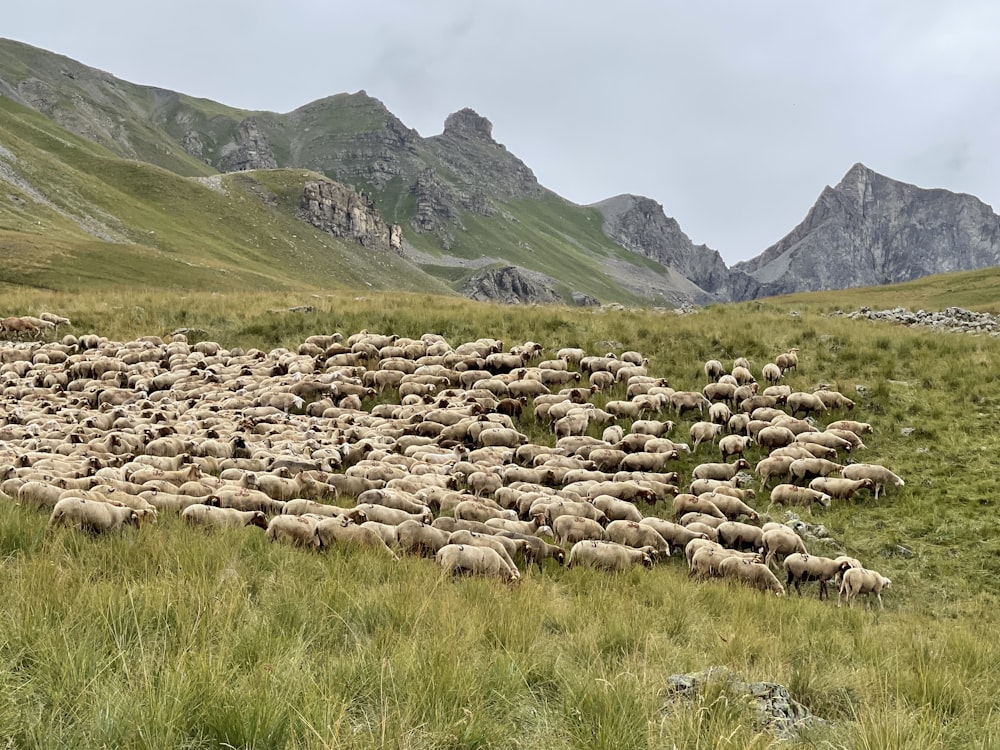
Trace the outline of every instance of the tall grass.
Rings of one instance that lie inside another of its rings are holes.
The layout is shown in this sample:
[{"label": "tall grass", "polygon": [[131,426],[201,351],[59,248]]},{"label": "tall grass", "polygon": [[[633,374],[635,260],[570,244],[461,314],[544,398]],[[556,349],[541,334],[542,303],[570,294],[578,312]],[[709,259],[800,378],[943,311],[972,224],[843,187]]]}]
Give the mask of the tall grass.
[{"label": "tall grass", "polygon": [[[885,496],[814,509],[807,521],[826,525],[832,542],[810,548],[819,555],[845,550],[893,579],[884,611],[817,601],[814,587],[782,600],[716,583],[692,584],[681,559],[616,576],[550,565],[512,587],[485,580],[447,580],[426,560],[390,562],[363,553],[318,555],[267,543],[257,530],[204,535],[164,513],[157,526],[111,538],[90,538],[65,529],[47,535],[44,516],[7,502],[0,503],[0,733],[11,746],[410,748],[543,746],[548,748],[753,747],[987,747],[1000,733],[995,535],[992,522],[998,483],[990,460],[999,447],[992,419],[1000,351],[995,339],[938,334],[845,320],[804,309],[794,318],[779,303],[711,308],[691,316],[643,312],[505,308],[423,296],[331,296],[313,300],[315,312],[286,312],[306,300],[295,294],[197,295],[128,291],[106,298],[14,291],[3,297],[8,312],[52,310],[73,318],[75,333],[94,331],[118,340],[184,327],[229,346],[292,347],[314,332],[390,331],[411,336],[435,330],[456,343],[483,335],[499,336],[508,346],[531,339],[552,347],[577,344],[592,351],[640,349],[676,389],[701,388],[704,359],[749,356],[756,367],[792,345],[801,347],[799,370],[788,377],[795,389],[829,382],[858,400],[853,416],[876,424],[862,458],[890,466],[908,483]],[[748,703],[720,688],[664,710],[667,676],[725,665],[748,679],[778,682],[829,723],[785,744],[754,724]],[[719,454],[706,445],[677,464],[682,473]],[[519,426],[538,440],[552,437],[528,416]],[[682,437],[691,421],[686,416],[675,429]]]}]

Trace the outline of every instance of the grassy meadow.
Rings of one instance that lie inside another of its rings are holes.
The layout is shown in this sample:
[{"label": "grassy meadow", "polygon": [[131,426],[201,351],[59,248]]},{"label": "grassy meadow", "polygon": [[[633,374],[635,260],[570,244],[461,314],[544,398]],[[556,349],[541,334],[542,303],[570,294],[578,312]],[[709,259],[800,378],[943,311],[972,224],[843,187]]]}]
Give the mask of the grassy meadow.
[{"label": "grassy meadow", "polygon": [[[551,349],[575,345],[597,354],[635,348],[677,389],[701,389],[705,359],[748,357],[756,369],[790,346],[800,347],[800,366],[785,380],[797,391],[827,383],[858,402],[852,416],[876,427],[857,459],[887,465],[907,481],[902,489],[799,513],[807,522],[826,525],[832,543],[809,546],[815,554],[849,553],[893,580],[882,611],[818,601],[814,583],[804,586],[805,596],[777,598],[715,582],[690,583],[682,556],[620,575],[549,565],[512,587],[488,580],[448,580],[431,561],[405,558],[394,564],[369,554],[336,550],[322,556],[267,542],[257,531],[200,534],[164,512],[156,526],[109,538],[91,538],[66,529],[46,535],[44,515],[0,502],[0,733],[10,747],[213,748],[768,748],[988,748],[1000,745],[1000,653],[998,491],[1000,340],[984,336],[946,334],[829,316],[836,308],[959,305],[992,310],[1000,295],[979,287],[975,304],[944,291],[963,283],[942,276],[919,291],[906,288],[819,294],[708,308],[687,316],[647,311],[504,307],[424,295],[274,292],[219,294],[125,290],[97,295],[3,289],[2,314],[56,312],[74,320],[74,333],[95,332],[119,340],[189,328],[189,340],[212,339],[226,346],[293,347],[311,333],[371,331],[413,336],[436,331],[455,344],[482,336],[502,338],[508,347],[532,339]],[[721,689],[664,713],[667,676],[721,665],[749,680],[777,682],[826,722],[785,743],[755,724],[747,703]],[[719,460],[717,448],[705,444],[677,464],[685,478],[696,463]],[[554,438],[528,414],[518,426],[538,443]],[[685,416],[671,437],[685,441],[691,420]],[[644,511],[669,516],[669,506]]]}]

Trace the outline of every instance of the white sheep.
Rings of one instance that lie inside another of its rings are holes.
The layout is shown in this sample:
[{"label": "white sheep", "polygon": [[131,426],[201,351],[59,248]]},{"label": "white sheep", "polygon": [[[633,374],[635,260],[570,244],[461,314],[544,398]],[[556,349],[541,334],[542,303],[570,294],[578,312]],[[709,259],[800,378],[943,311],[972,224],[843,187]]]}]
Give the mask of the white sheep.
[{"label": "white sheep", "polygon": [[881,595],[882,590],[890,586],[891,580],[874,571],[861,568],[852,568],[844,571],[838,598],[838,608],[844,599],[848,601],[849,606],[853,606],[853,600],[861,593],[874,594],[880,608],[884,609],[884,604]]}]

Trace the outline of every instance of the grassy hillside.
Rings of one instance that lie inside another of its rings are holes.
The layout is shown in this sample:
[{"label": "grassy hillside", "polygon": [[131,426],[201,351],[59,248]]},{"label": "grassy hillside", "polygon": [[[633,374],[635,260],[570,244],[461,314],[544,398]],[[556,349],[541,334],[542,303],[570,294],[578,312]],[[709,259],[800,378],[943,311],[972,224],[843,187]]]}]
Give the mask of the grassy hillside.
[{"label": "grassy hillside", "polygon": [[[0,201],[0,236],[8,261],[0,271],[0,283],[78,290],[88,286],[134,286],[202,290],[311,288],[317,291],[354,287],[393,288],[447,292],[447,288],[390,253],[374,253],[316,230],[294,216],[304,183],[316,175],[298,170],[216,176],[214,184],[180,176],[150,164],[121,159],[92,142],[73,136],[40,114],[0,98],[0,163],[11,183],[5,200]],[[272,192],[283,197],[274,201]]]},{"label": "grassy hillside", "polygon": [[[332,294],[309,313],[280,312],[315,300],[308,291],[227,295],[127,292],[94,296],[15,289],[4,295],[4,314],[55,311],[73,318],[76,332],[94,331],[121,339],[188,326],[228,346],[293,346],[313,332],[372,330],[412,336],[438,331],[455,344],[484,335],[599,352],[636,349],[650,356],[650,370],[680,389],[701,387],[704,359],[749,356],[756,368],[793,345],[800,348],[800,367],[787,380],[795,389],[810,390],[821,381],[857,398],[853,417],[875,425],[862,459],[892,467],[907,483],[876,502],[869,498],[799,513],[829,530],[831,542],[810,547],[816,555],[846,551],[893,579],[884,612],[841,608],[808,594],[779,599],[715,583],[691,584],[680,559],[618,576],[548,567],[511,588],[488,581],[443,579],[429,561],[405,559],[395,565],[364,554],[312,555],[266,542],[252,533],[205,537],[165,515],[157,527],[111,539],[83,538],[69,531],[46,536],[44,515],[0,502],[0,549],[4,553],[0,684],[17,699],[0,707],[0,729],[19,746],[213,747],[489,747],[606,748],[707,747],[939,748],[991,747],[1000,734],[997,557],[995,526],[998,386],[1000,342],[990,337],[937,333],[828,316],[823,296],[707,308],[691,315],[539,308],[513,309],[429,296]],[[667,715],[661,712],[667,675],[726,665],[750,679],[778,682],[830,724],[785,744],[753,725],[747,705],[722,690]],[[912,306],[912,291],[888,289],[871,306]],[[677,465],[685,476],[697,462],[718,460],[718,451],[707,444]],[[528,416],[518,426],[538,441],[553,439]],[[684,417],[673,433],[683,440],[692,419]]]}]

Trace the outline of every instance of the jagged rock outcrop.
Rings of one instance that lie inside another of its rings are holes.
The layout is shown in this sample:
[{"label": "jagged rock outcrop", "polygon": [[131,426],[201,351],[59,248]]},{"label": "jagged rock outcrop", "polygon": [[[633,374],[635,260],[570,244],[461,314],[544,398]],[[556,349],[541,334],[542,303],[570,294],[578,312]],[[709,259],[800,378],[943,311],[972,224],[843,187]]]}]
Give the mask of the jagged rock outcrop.
[{"label": "jagged rock outcrop", "polygon": [[402,255],[402,234],[400,226],[386,223],[370,198],[359,193],[348,186],[328,180],[308,181],[304,188],[301,210],[302,217],[312,225],[335,236],[351,239],[361,245],[372,250],[389,251]]},{"label": "jagged rock outcrop", "polygon": [[555,304],[563,302],[563,298],[548,285],[551,280],[540,274],[529,274],[525,270],[512,266],[497,268],[489,268],[469,278],[463,286],[462,294],[474,300],[496,302],[508,304]]},{"label": "jagged rock outcrop", "polygon": [[[278,164],[267,138],[261,131],[256,121],[248,117],[240,123],[234,135],[234,141],[221,148],[222,157],[221,170],[227,172],[245,171],[259,169],[272,169],[277,168]],[[191,148],[197,147],[201,151],[201,143],[194,143],[188,138],[184,146]]]},{"label": "jagged rock outcrop", "polygon": [[704,245],[695,245],[681,228],[675,219],[666,215],[662,205],[647,197],[624,194],[595,203],[592,207],[598,209],[604,218],[604,231],[606,235],[624,247],[676,271],[708,294],[702,299],[692,299],[700,303],[711,301],[725,301],[753,293],[759,285],[752,279],[739,272],[733,273],[725,264],[718,252]]},{"label": "jagged rock outcrop", "polygon": [[861,164],[855,164],[835,187],[826,187],[803,221],[788,235],[754,259],[734,265],[733,270],[744,272],[762,284],[756,296],[899,283],[932,274],[1000,265],[1000,219],[989,206],[972,196],[939,189],[924,189],[880,175]]},{"label": "jagged rock outcrop", "polygon": [[457,219],[454,209],[455,201],[450,191],[445,183],[437,178],[432,168],[428,168],[420,174],[410,190],[415,199],[416,204],[415,213],[412,224],[418,232],[430,232],[441,229]]}]

